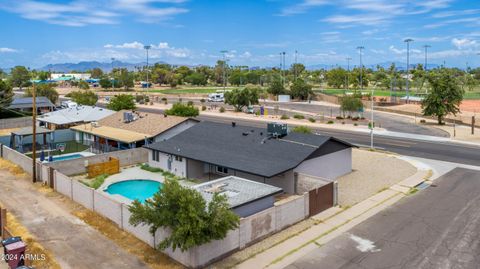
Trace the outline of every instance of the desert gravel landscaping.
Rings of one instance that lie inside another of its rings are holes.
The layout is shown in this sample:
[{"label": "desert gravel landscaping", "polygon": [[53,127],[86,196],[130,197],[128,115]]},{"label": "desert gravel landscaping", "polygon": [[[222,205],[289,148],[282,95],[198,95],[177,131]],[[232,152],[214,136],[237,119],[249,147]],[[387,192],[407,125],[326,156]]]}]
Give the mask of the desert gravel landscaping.
[{"label": "desert gravel landscaping", "polygon": [[347,175],[343,176],[338,179],[338,204],[343,207],[350,206],[362,201],[378,192],[395,184],[415,174],[417,170],[414,166],[407,162],[399,159],[393,155],[365,150],[358,149],[354,149],[352,153],[353,171]]}]

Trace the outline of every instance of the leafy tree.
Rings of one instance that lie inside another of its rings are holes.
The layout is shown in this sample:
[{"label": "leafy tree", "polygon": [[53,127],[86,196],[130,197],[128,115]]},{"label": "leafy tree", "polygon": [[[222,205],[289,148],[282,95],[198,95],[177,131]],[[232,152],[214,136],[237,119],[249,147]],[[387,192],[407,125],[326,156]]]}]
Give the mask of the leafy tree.
[{"label": "leafy tree", "polygon": [[14,95],[12,87],[9,83],[0,79],[0,115],[2,114],[3,108],[5,108],[9,107],[13,99]]},{"label": "leafy tree", "polygon": [[292,64],[291,69],[290,67],[290,72],[295,75],[296,75],[297,78],[301,76],[301,75],[306,69],[304,65],[300,63],[295,63],[297,64]]},{"label": "leafy tree", "polygon": [[341,68],[336,68],[329,70],[326,75],[327,85],[334,88],[342,88],[346,86],[347,72],[345,69]]},{"label": "leafy tree", "polygon": [[165,114],[167,115],[171,115],[185,117],[195,117],[199,115],[199,109],[193,106],[193,104],[185,104],[178,102],[180,103],[177,103],[173,104],[172,108],[165,110]]},{"label": "leafy tree", "polygon": [[242,90],[238,89],[228,92],[225,93],[225,103],[234,106],[235,110],[238,111],[242,111],[243,107],[251,105],[258,104],[258,100],[259,98],[258,94],[259,90],[257,87],[247,87],[243,89]]},{"label": "leafy tree", "polygon": [[86,81],[80,80],[77,85],[77,87],[81,89],[86,90],[90,88],[89,85]]},{"label": "leafy tree", "polygon": [[50,77],[50,72],[46,71],[40,71],[36,72],[36,78],[40,80],[48,80]]},{"label": "leafy tree", "polygon": [[114,70],[115,79],[115,86],[118,87],[122,87],[126,90],[133,87],[134,85],[134,78],[133,73],[128,71],[126,68],[120,68],[122,69]]},{"label": "leafy tree", "polygon": [[214,68],[214,74],[215,82],[220,85],[223,85],[224,83],[224,69],[225,71],[225,81],[227,80],[229,73],[229,67],[227,63],[225,61],[219,60]]},{"label": "leafy tree", "polygon": [[146,200],[144,204],[136,199],[128,209],[132,214],[129,220],[130,224],[136,226],[140,224],[145,224],[150,226],[150,232],[153,236],[159,228],[167,228],[171,233],[157,246],[161,249],[165,249],[171,247],[174,251],[178,248],[183,252],[193,247],[202,245],[213,240],[220,240],[226,237],[228,232],[238,227],[239,223],[239,217],[229,209],[228,199],[225,195],[214,194],[212,200],[207,204],[200,193],[193,189],[180,185],[178,181],[174,179],[166,179],[162,188],[150,199]]},{"label": "leafy tree", "polygon": [[349,81],[353,86],[356,89],[360,88],[360,81],[362,82],[363,86],[363,87],[367,87],[369,84],[369,79],[365,68],[363,68],[363,72],[361,68],[355,68],[350,72],[350,76]]},{"label": "leafy tree", "polygon": [[100,86],[105,89],[113,88],[112,87],[112,83],[111,79],[105,76],[102,76],[100,80],[99,81]]},{"label": "leafy tree", "polygon": [[340,106],[341,110],[345,112],[346,110],[350,115],[352,112],[356,112],[362,110],[364,106],[361,100],[361,98],[355,96],[351,96],[345,95],[347,96],[343,96],[340,101]]},{"label": "leafy tree", "polygon": [[245,77],[247,83],[252,84],[260,84],[261,77],[261,73],[257,71],[251,71],[247,73]]},{"label": "leafy tree", "polygon": [[93,68],[90,73],[92,78],[96,78],[97,79],[102,77],[104,73],[103,73],[102,69],[98,68]]},{"label": "leafy tree", "polygon": [[243,71],[242,71],[238,69],[233,71],[232,71],[228,79],[229,79],[230,84],[239,86],[245,83],[247,79],[246,80],[246,76]]},{"label": "leafy tree", "polygon": [[113,97],[108,104],[107,107],[108,108],[115,111],[126,110],[131,110],[136,108],[134,96],[133,95],[125,94],[121,94]]},{"label": "leafy tree", "polygon": [[22,87],[26,87],[30,85],[30,78],[31,78],[29,70],[26,67],[22,66],[15,66],[11,71],[10,79],[13,87],[20,87],[20,90]]},{"label": "leafy tree", "polygon": [[185,81],[192,84],[193,85],[205,85],[207,84],[207,80],[204,74],[195,72],[185,77]]},{"label": "leafy tree", "polygon": [[284,87],[280,77],[278,76],[276,76],[271,83],[268,89],[267,88],[267,92],[276,96],[286,93],[286,89]]},{"label": "leafy tree", "polygon": [[442,69],[438,71],[431,72],[428,77],[428,81],[431,86],[431,90],[422,102],[423,115],[428,116],[436,116],[439,124],[443,124],[443,120],[445,116],[451,113],[454,115],[460,111],[459,107],[463,99],[464,90],[459,87],[458,81],[452,71],[446,69]]},{"label": "leafy tree", "polygon": [[302,79],[297,79],[292,85],[290,89],[290,93],[293,98],[297,98],[301,100],[306,100],[308,97],[313,95],[313,93],[312,86],[308,84]]},{"label": "leafy tree", "polygon": [[[47,97],[54,105],[58,101],[59,95],[55,88],[55,84],[47,83],[43,83],[45,84],[35,84],[36,97],[40,97],[42,96]],[[32,95],[33,87],[30,87],[25,90],[25,96],[28,97],[32,97]]]},{"label": "leafy tree", "polygon": [[68,96],[72,98],[73,101],[80,105],[85,105],[92,106],[96,105],[97,101],[98,101],[98,97],[93,91],[87,90],[85,91],[75,91],[68,94]]}]

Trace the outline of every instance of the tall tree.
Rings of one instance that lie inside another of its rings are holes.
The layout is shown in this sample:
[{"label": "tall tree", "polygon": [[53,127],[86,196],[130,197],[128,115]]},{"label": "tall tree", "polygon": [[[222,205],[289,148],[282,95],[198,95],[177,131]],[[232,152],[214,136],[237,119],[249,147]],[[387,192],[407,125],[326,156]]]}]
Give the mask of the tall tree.
[{"label": "tall tree", "polygon": [[26,87],[30,85],[30,78],[31,78],[29,70],[26,67],[22,66],[15,66],[11,71],[10,79],[13,87],[20,87],[21,90],[23,88],[21,87]]},{"label": "tall tree", "polygon": [[292,86],[290,88],[290,93],[293,98],[296,98],[301,100],[305,100],[314,94],[311,85],[307,83],[302,79],[297,79],[297,80],[293,82]]},{"label": "tall tree", "polygon": [[174,251],[178,248],[183,252],[193,247],[202,245],[213,240],[220,240],[226,237],[228,232],[238,227],[239,223],[239,217],[229,209],[228,201],[226,195],[214,194],[212,200],[207,204],[200,193],[192,188],[184,187],[176,179],[166,179],[162,188],[151,199],[147,199],[144,204],[136,199],[129,208],[131,215],[129,222],[135,226],[142,224],[150,225],[150,232],[153,236],[159,228],[165,228],[170,231],[169,235],[159,243],[158,248],[163,249],[171,247]]},{"label": "tall tree", "polygon": [[257,87],[246,87],[246,88],[239,90],[241,89],[234,89],[233,91],[227,92],[225,94],[225,103],[234,106],[235,110],[238,111],[242,111],[242,109],[246,106],[258,104],[258,101],[259,97],[258,93],[260,89]]},{"label": "tall tree", "polygon": [[[58,100],[59,96],[59,95],[55,88],[56,85],[51,83],[45,83],[43,84],[37,84],[35,85],[36,97],[42,97],[40,96],[46,97],[54,104],[56,104]],[[25,94],[26,97],[31,97],[32,93],[33,87],[30,87],[26,89]]]},{"label": "tall tree", "polygon": [[286,90],[284,86],[280,77],[278,76],[276,76],[270,84],[270,85],[267,90],[267,92],[276,96],[286,93]]},{"label": "tall tree", "polygon": [[134,96],[133,95],[125,94],[121,94],[113,97],[108,104],[107,107],[108,108],[112,110],[118,111],[123,110],[131,110],[136,108]]},{"label": "tall tree", "polygon": [[12,87],[9,83],[0,79],[0,111],[3,109],[8,108],[11,103],[13,99],[14,95]]},{"label": "tall tree", "polygon": [[81,90],[83,91],[75,91],[68,94],[67,95],[67,96],[72,98],[73,101],[80,105],[85,105],[92,106],[96,105],[96,104],[98,100],[98,96],[92,91],[88,90],[87,91]]},{"label": "tall tree", "polygon": [[428,77],[428,81],[431,87],[430,91],[423,101],[422,104],[423,114],[426,116],[436,116],[439,124],[443,124],[443,119],[450,113],[454,115],[460,111],[459,107],[463,99],[464,90],[460,88],[458,81],[455,77],[455,75],[451,70],[441,69],[440,70],[431,72]]},{"label": "tall tree", "polygon": [[91,77],[94,78],[98,79],[102,77],[103,75],[103,70],[99,68],[93,68],[90,73],[91,73]]}]

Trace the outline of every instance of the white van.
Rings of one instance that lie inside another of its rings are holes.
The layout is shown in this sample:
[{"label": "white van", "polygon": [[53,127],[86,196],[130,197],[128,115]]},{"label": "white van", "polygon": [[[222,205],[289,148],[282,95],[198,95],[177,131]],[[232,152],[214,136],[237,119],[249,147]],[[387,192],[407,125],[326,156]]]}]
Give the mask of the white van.
[{"label": "white van", "polygon": [[61,107],[64,108],[73,108],[78,106],[79,105],[75,102],[69,100],[67,101],[62,101],[61,103]]},{"label": "white van", "polygon": [[213,93],[208,95],[208,101],[211,102],[224,102],[224,93]]}]

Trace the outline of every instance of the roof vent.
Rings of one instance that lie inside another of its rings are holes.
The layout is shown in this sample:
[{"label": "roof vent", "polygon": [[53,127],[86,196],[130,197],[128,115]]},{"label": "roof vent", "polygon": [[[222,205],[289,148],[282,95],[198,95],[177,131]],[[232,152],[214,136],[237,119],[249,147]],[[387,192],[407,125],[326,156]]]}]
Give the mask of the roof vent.
[{"label": "roof vent", "polygon": [[123,121],[124,123],[128,123],[133,121],[135,120],[134,115],[132,112],[124,112],[123,115]]},{"label": "roof vent", "polygon": [[243,132],[242,135],[244,136],[248,136],[249,134],[249,132]]},{"label": "roof vent", "polygon": [[231,123],[232,127],[236,127],[236,122],[233,122]]}]

